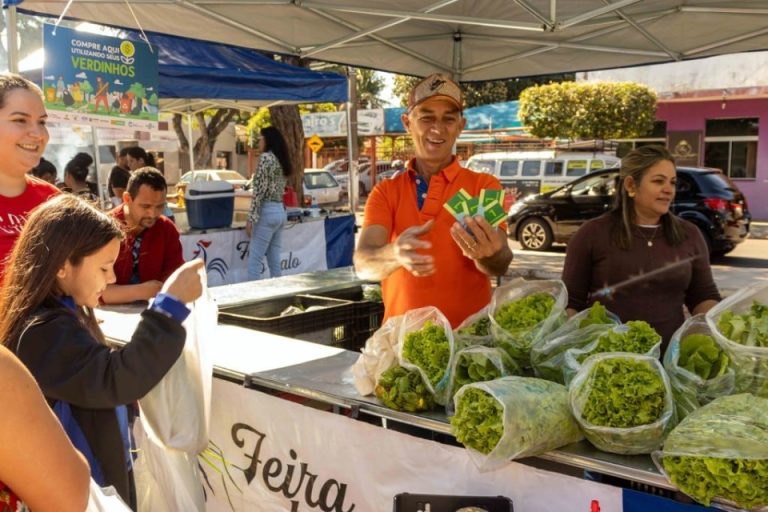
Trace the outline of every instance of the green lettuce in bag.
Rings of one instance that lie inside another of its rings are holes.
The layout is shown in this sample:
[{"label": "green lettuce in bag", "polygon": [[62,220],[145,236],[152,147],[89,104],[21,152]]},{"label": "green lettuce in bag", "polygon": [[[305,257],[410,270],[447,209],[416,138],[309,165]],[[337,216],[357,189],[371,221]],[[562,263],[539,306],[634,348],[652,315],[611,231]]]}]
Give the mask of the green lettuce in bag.
[{"label": "green lettuce in bag", "polygon": [[588,440],[599,449],[610,453],[627,454],[650,453],[660,446],[665,431],[675,416],[668,377],[657,359],[646,355],[618,352],[593,355],[588,358],[570,383],[569,396],[572,412]]},{"label": "green lettuce in bag", "polygon": [[421,374],[427,387],[433,394],[437,403],[445,405],[448,399],[448,391],[450,363],[454,353],[454,341],[450,323],[436,307],[425,307],[408,311],[403,317],[399,332],[399,364],[405,368],[418,370]]},{"label": "green lettuce in bag", "polygon": [[662,450],[653,454],[653,460],[665,476],[682,491],[703,505],[709,505],[715,497],[744,509],[754,510],[768,505],[768,399],[745,393],[717,398],[708,404],[692,412],[669,433]]},{"label": "green lettuce in bag", "polygon": [[465,385],[454,395],[455,415],[450,418],[452,430],[458,441],[467,447],[471,458],[481,471],[493,470],[503,466],[513,459],[537,455],[580,440],[582,435],[568,407],[568,396],[566,388],[559,384],[535,378],[509,376],[490,381]]},{"label": "green lettuce in bag", "polygon": [[664,356],[663,365],[669,377],[677,414],[677,421],[679,421],[696,409],[718,397],[732,394],[735,386],[735,373],[729,366],[730,360],[727,353],[720,343],[713,335],[703,315],[697,315],[690,318],[673,334]]},{"label": "green lettuce in bag", "polygon": [[564,384],[563,368],[565,364],[565,354],[567,350],[582,348],[594,342],[601,334],[620,323],[617,316],[607,311],[601,303],[595,302],[590,308],[577,313],[568,319],[563,325],[553,332],[538,339],[532,346],[530,356],[535,376]]},{"label": "green lettuce in bag", "polygon": [[567,293],[564,283],[559,280],[543,280],[529,281],[519,278],[495,290],[489,308],[489,315],[491,322],[491,331],[496,345],[503,349],[516,361],[523,371],[531,371],[530,351],[532,346],[540,339],[550,334],[562,325],[566,319],[565,308],[567,301]]},{"label": "green lettuce in bag", "polygon": [[706,320],[714,336],[727,353],[730,360],[729,366],[735,371],[735,393],[747,392],[768,398],[768,305],[768,284],[762,282],[740,290],[719,303],[706,313]]}]

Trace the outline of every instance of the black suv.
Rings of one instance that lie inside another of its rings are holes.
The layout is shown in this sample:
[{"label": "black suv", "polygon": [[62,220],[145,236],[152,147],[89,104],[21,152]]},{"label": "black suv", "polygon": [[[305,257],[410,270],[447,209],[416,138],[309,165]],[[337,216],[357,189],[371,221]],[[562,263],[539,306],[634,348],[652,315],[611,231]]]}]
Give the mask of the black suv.
[{"label": "black suv", "polygon": [[[519,241],[524,248],[531,250],[544,251],[549,249],[554,242],[567,243],[570,238],[583,223],[610,210],[613,205],[619,170],[615,168],[595,171],[577,179],[560,188],[545,193],[527,197],[513,204],[509,211],[508,232],[511,238]],[[751,219],[744,196],[728,178],[716,169],[678,167],[676,193],[671,210],[681,217],[694,223],[701,231],[712,255],[725,255],[748,237]]]}]

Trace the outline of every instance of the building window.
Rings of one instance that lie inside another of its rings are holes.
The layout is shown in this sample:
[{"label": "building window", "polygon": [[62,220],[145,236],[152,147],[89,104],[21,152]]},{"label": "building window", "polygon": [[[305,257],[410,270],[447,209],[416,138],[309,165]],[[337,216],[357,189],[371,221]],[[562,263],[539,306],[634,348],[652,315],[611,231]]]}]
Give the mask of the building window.
[{"label": "building window", "polygon": [[732,178],[739,179],[754,179],[756,175],[757,149],[759,130],[759,118],[742,118],[738,119],[724,119],[706,120],[704,166],[718,168]]},{"label": "building window", "polygon": [[621,158],[634,149],[647,145],[657,145],[666,146],[667,125],[666,121],[656,121],[651,131],[644,136],[636,139],[629,139],[619,140],[616,155]]}]

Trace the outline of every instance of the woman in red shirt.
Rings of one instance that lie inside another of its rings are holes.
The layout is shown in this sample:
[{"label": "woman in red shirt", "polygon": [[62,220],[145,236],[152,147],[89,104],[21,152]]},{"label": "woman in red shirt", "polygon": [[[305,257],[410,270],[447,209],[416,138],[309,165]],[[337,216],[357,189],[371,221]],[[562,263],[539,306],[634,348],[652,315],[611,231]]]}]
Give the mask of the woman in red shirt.
[{"label": "woman in red shirt", "polygon": [[47,114],[43,104],[42,93],[35,84],[15,74],[2,73],[0,77],[0,276],[3,276],[5,263],[29,213],[32,209],[60,191],[52,185],[27,174],[39,163],[49,139],[46,123]]}]

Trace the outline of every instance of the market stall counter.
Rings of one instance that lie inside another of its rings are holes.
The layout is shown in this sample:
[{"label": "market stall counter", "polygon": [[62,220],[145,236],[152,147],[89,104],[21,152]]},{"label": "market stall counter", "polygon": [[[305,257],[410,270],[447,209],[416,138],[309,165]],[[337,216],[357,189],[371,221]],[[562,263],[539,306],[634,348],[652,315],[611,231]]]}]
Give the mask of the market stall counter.
[{"label": "market stall counter", "polygon": [[[583,469],[632,480],[637,487],[671,488],[647,456],[622,456],[600,452],[585,441],[482,474],[471,461],[464,448],[400,433],[381,426],[404,423],[450,440],[450,427],[444,413],[411,414],[387,409],[374,398],[359,396],[354,387],[350,367],[358,356],[356,352],[220,323],[206,342],[215,363],[212,403],[211,441],[223,455],[220,468],[205,471],[204,482],[210,488],[208,510],[290,510],[391,511],[393,497],[402,492],[473,495],[501,495],[511,498],[517,511],[596,510],[621,510],[628,497],[620,488],[579,478]],[[361,285],[350,268],[211,289],[222,309],[260,298],[320,293]],[[126,342],[139,319],[137,308],[112,308],[98,311],[105,335],[112,341]]]}]

